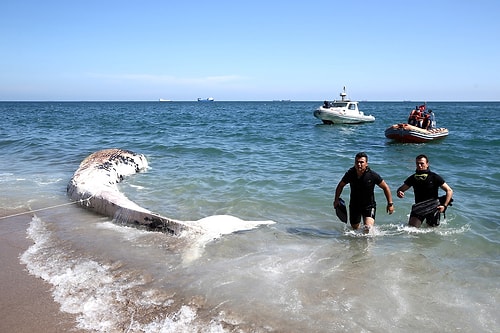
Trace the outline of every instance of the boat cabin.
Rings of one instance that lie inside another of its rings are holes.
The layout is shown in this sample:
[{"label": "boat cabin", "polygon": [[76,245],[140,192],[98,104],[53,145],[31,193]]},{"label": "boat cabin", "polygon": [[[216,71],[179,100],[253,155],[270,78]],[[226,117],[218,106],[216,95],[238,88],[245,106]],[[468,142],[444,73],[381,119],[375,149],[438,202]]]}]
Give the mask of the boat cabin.
[{"label": "boat cabin", "polygon": [[333,102],[325,103],[325,107],[332,108],[341,108],[356,111],[357,109],[357,102],[341,101],[335,101]]}]

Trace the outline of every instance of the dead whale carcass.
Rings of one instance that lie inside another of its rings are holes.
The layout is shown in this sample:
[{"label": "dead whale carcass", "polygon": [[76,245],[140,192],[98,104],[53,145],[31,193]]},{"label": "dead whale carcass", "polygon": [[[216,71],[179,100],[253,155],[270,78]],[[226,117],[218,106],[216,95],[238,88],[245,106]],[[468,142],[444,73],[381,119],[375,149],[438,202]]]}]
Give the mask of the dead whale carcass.
[{"label": "dead whale carcass", "polygon": [[79,202],[82,206],[95,212],[115,219],[125,224],[138,226],[151,230],[166,232],[172,234],[178,235],[187,227],[184,223],[158,215],[136,204],[119,191],[116,185],[127,176],[144,170],[149,166],[146,157],[142,154],[137,154],[130,151],[119,149],[106,149],[94,153],[83,160],[71,179],[67,187],[67,192],[70,198]]},{"label": "dead whale carcass", "polygon": [[203,218],[197,221],[183,221],[171,219],[152,212],[136,204],[119,191],[116,185],[127,176],[147,169],[148,163],[144,155],[121,149],[106,149],[92,154],[83,160],[68,184],[67,191],[70,198],[78,202],[84,207],[103,215],[108,216],[121,223],[155,231],[160,231],[179,236],[184,231],[200,235],[199,239],[205,243],[222,235],[244,230],[250,230],[260,225],[276,223],[272,221],[246,221],[230,215],[216,215]]}]

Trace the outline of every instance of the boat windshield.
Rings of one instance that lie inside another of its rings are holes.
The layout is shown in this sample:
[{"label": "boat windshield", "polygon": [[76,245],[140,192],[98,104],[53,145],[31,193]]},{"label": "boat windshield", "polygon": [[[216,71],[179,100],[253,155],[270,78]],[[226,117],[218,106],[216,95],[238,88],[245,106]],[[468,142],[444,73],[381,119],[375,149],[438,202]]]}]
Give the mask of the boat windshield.
[{"label": "boat windshield", "polygon": [[346,107],[348,103],[342,102],[334,102],[333,104],[332,102],[332,107]]}]

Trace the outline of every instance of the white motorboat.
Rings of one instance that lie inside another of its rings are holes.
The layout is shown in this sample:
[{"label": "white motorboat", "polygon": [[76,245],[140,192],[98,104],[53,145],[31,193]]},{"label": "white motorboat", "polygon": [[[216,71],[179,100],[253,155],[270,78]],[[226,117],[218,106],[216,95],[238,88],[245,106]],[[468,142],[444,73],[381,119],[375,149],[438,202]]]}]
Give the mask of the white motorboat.
[{"label": "white motorboat", "polygon": [[346,98],[347,95],[345,86],[340,94],[342,100],[334,100],[333,102],[325,101],[323,105],[316,109],[313,114],[316,118],[320,119],[325,124],[356,124],[375,121],[375,117],[371,115],[366,115],[361,111],[359,110],[357,101],[352,101]]}]

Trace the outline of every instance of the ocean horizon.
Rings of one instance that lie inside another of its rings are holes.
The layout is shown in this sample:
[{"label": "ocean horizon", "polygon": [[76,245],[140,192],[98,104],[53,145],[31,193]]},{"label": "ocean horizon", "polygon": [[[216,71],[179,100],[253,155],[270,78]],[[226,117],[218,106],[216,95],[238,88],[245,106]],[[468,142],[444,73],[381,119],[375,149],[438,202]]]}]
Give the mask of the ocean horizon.
[{"label": "ocean horizon", "polygon": [[[76,100],[6,100],[0,101],[0,103],[163,103],[192,103],[196,102],[201,103],[205,101],[187,100],[161,100],[159,99],[153,100],[86,100],[74,99]],[[499,103],[500,100],[361,100],[360,103],[401,103],[408,104],[441,103]],[[217,102],[224,103],[250,103],[254,102],[277,103],[320,103],[324,100],[296,100],[290,99],[282,100],[278,99],[262,100],[220,100],[214,99],[211,103]],[[333,95],[326,99],[332,101],[335,99],[339,98]]]}]

